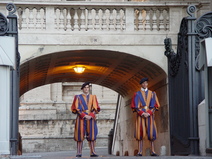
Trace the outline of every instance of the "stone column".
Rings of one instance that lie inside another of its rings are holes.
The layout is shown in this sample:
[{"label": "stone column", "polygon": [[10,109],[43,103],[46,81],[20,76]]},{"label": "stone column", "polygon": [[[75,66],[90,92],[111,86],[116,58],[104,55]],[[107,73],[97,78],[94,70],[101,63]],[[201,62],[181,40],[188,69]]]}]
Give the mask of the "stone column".
[{"label": "stone column", "polygon": [[63,101],[62,98],[62,93],[63,89],[62,91],[63,87],[62,89],[62,83],[55,83],[51,84],[51,91],[50,89],[51,93],[50,91],[51,95],[51,100],[55,102],[62,102]]},{"label": "stone column", "polygon": [[10,154],[10,129],[9,131],[10,125],[10,120],[9,122],[10,116],[10,68],[7,66],[0,66],[0,89],[0,99],[1,103],[0,108],[0,135],[0,154]]},{"label": "stone column", "polygon": [[10,85],[11,77],[10,73],[10,69],[15,66],[15,38],[13,37],[8,37],[4,36],[6,37],[0,37],[0,102],[1,100],[0,109],[0,155],[3,154],[10,154],[10,104],[11,98]]},{"label": "stone column", "polygon": [[54,11],[54,7],[48,6],[50,7],[46,7],[46,30],[51,31],[55,30],[54,29],[54,25],[55,27],[54,22],[55,16],[54,18],[55,14]]},{"label": "stone column", "polygon": [[134,8],[126,8],[126,31],[134,31]]}]

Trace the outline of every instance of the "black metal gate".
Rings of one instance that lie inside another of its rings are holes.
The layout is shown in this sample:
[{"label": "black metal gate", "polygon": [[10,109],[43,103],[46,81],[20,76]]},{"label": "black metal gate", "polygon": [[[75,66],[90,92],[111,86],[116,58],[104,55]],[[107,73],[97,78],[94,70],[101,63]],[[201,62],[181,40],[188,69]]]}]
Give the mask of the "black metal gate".
[{"label": "black metal gate", "polygon": [[189,87],[188,66],[188,39],[187,34],[188,30],[187,25],[188,27],[188,22],[187,18],[184,18],[181,23],[180,30],[178,34],[178,46],[177,53],[174,53],[171,47],[171,43],[170,39],[165,39],[165,44],[166,50],[165,54],[168,58],[168,69],[169,73],[168,77],[169,87],[169,100],[170,110],[169,108],[170,116],[170,125],[171,145],[171,154],[173,155],[177,154],[180,155],[184,155],[189,154],[190,144],[188,139],[190,135],[189,118],[189,90],[188,85]]},{"label": "black metal gate", "polygon": [[[186,9],[189,16],[182,19],[179,33],[178,34],[178,39],[177,54],[173,51],[171,43],[171,39],[167,38],[164,41],[166,50],[165,54],[168,58],[168,66],[169,98],[170,125],[171,145],[171,155],[198,155],[199,153],[198,121],[198,116],[197,109],[199,104],[204,98],[204,84],[203,73],[199,71],[198,67],[199,49],[199,41],[211,35],[211,34],[206,35],[207,31],[203,34],[205,31],[205,27],[204,23],[208,23],[202,17],[196,20],[194,14],[196,10],[196,6],[190,6]],[[211,23],[208,30],[211,32],[212,30]],[[208,18],[212,19],[211,16]]]}]

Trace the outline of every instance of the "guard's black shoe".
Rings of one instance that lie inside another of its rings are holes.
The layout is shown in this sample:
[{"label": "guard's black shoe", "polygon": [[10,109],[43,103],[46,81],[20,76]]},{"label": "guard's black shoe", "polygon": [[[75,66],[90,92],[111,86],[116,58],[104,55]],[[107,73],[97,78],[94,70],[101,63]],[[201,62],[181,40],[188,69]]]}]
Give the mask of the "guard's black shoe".
[{"label": "guard's black shoe", "polygon": [[136,155],[137,157],[142,156],[142,155],[143,154],[139,153]]},{"label": "guard's black shoe", "polygon": [[152,151],[150,155],[153,156],[159,156],[155,153],[153,152]]},{"label": "guard's black shoe", "polygon": [[76,157],[82,157],[82,155],[81,154],[77,154]]},{"label": "guard's black shoe", "polygon": [[98,155],[96,154],[91,154],[90,157],[98,157]]}]

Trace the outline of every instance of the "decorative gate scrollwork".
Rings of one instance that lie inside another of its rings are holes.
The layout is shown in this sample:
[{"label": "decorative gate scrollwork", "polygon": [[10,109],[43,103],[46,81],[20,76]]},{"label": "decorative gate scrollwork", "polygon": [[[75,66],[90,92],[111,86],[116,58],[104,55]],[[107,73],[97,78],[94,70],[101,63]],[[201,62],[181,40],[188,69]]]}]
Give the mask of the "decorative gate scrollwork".
[{"label": "decorative gate scrollwork", "polygon": [[[187,19],[185,18],[184,17],[181,23],[180,30],[178,34],[178,41],[177,52],[176,54],[172,48],[172,43],[170,38],[166,38],[164,41],[166,52],[165,50],[165,55],[168,57],[169,61],[169,74],[172,76],[176,76],[179,70],[179,69],[181,62],[182,55],[183,53],[187,54],[187,42],[188,44],[187,34],[188,30],[187,29]],[[185,61],[186,67],[187,65],[187,61]]]},{"label": "decorative gate scrollwork", "polygon": [[[1,12],[0,14],[0,36],[3,36],[7,34],[9,30],[9,24],[7,19]],[[13,14],[16,12],[16,8],[14,4],[10,3],[8,3],[6,7],[6,8],[9,12],[9,16],[16,16],[15,17],[17,16]],[[11,17],[7,18],[9,19]]]},{"label": "decorative gate scrollwork", "polygon": [[212,37],[212,12],[208,12],[210,13],[207,13],[202,16],[198,19],[197,18],[196,25],[196,33],[197,33],[199,38],[202,39],[209,38],[207,37]]},{"label": "decorative gate scrollwork", "polygon": [[195,51],[196,57],[196,66],[197,70],[199,70],[198,61],[199,57],[200,45],[200,41],[206,38],[211,37],[212,37],[212,12],[208,12],[210,13],[207,13],[202,16],[196,20],[195,24],[196,28],[195,31],[197,33],[196,40],[196,53]]},{"label": "decorative gate scrollwork", "polygon": [[7,33],[8,29],[8,24],[7,20],[3,14],[1,12],[0,15],[0,36],[5,35]]}]

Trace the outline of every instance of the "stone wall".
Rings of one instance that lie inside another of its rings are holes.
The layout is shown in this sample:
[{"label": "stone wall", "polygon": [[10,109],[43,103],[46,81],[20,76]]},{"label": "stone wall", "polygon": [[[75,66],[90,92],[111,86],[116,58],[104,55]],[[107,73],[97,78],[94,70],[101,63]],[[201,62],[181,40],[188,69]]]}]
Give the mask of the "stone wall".
[{"label": "stone wall", "polygon": [[[80,89],[82,83],[56,83],[36,88],[24,94],[21,98],[21,106],[19,110],[19,130],[22,136],[23,152],[30,152],[53,151],[58,151],[75,149],[76,145],[73,139],[74,126],[76,115],[70,112],[70,107],[72,103],[74,95],[82,93]],[[92,85],[92,93],[97,95],[101,110],[100,114],[98,116],[98,129],[99,131],[97,143],[97,147],[107,147],[108,143],[108,135],[110,130],[113,126],[116,104],[117,97],[117,93],[109,89],[96,85]],[[88,147],[87,142],[85,142],[84,147]]]}]

